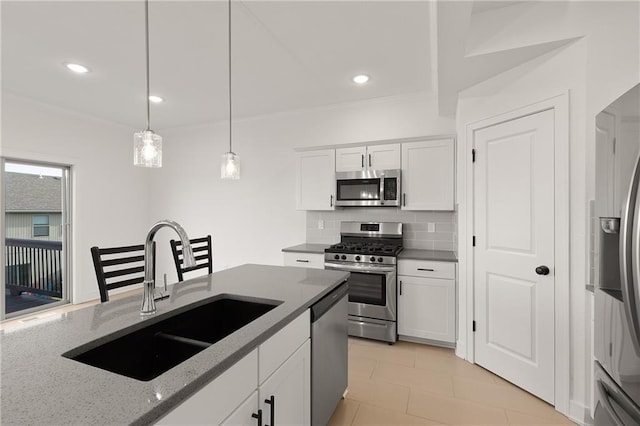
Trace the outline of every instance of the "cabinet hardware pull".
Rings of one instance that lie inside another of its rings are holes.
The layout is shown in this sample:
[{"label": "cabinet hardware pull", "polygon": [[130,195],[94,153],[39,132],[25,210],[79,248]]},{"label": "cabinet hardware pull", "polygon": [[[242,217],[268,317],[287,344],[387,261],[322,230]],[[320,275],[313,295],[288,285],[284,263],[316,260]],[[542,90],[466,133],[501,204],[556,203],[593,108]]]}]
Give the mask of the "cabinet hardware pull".
[{"label": "cabinet hardware pull", "polygon": [[307,263],[309,262],[309,260],[301,259],[296,259],[296,262]]},{"label": "cabinet hardware pull", "polygon": [[265,399],[264,402],[269,405],[271,406],[270,411],[270,425],[264,425],[267,426],[275,426],[275,396],[271,395],[269,399]]},{"label": "cabinet hardware pull", "polygon": [[399,285],[400,283],[399,294],[402,295],[402,288],[403,284],[401,280],[399,283]]},{"label": "cabinet hardware pull", "polygon": [[406,206],[406,193],[403,193],[403,206]]},{"label": "cabinet hardware pull", "polygon": [[253,413],[251,417],[257,419],[258,423],[258,426],[262,426],[262,409],[259,409],[257,413]]},{"label": "cabinet hardware pull", "polygon": [[364,154],[361,154],[361,168],[364,168],[365,164],[364,166]]},{"label": "cabinet hardware pull", "polygon": [[331,195],[330,198],[330,207],[333,207],[333,195]]},{"label": "cabinet hardware pull", "polygon": [[432,272],[436,270],[428,268],[427,268],[417,268],[418,271],[428,271]]},{"label": "cabinet hardware pull", "polygon": [[372,159],[371,154],[368,154],[369,163],[369,167],[372,167]]}]

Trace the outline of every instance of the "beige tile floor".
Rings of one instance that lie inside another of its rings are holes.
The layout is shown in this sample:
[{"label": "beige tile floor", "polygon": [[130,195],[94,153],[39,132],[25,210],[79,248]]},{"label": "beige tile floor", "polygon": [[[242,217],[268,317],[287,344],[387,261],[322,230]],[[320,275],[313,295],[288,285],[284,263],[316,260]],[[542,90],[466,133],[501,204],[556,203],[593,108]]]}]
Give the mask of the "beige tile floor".
[{"label": "beige tile floor", "polygon": [[369,340],[349,338],[349,385],[347,397],[341,401],[330,421],[331,426],[346,425],[575,425],[570,420],[555,411],[552,406],[478,366],[469,363],[455,356],[454,350],[405,342],[398,342],[392,346]]}]

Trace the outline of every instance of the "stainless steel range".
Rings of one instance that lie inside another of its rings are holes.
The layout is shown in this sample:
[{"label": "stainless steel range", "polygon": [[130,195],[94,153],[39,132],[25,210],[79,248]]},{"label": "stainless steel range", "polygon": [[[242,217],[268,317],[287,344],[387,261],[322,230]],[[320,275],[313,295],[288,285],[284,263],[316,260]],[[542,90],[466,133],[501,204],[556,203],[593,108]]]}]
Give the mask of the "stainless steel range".
[{"label": "stainless steel range", "polygon": [[341,242],[325,249],[325,269],[341,270],[351,272],[349,280],[349,335],[380,340],[392,343],[397,340],[397,329],[396,325],[397,313],[397,256],[402,250],[402,223],[392,222],[341,222]]}]

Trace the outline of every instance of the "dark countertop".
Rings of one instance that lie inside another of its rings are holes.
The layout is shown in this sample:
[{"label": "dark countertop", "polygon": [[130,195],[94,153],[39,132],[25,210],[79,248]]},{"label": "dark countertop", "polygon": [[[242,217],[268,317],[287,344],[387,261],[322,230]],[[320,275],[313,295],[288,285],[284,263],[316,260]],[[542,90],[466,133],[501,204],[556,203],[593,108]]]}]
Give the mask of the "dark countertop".
[{"label": "dark countertop", "polygon": [[446,262],[458,262],[456,255],[453,251],[430,250],[414,249],[403,249],[398,256],[399,261],[403,259],[420,260],[441,261]]},{"label": "dark countertop", "polygon": [[307,243],[285,248],[282,249],[282,252],[296,252],[311,253],[324,254],[324,250],[330,246],[330,244],[320,244]]},{"label": "dark countertop", "polygon": [[[169,288],[170,299],[157,302],[157,314],[145,317],[139,314],[141,296],[124,298],[79,310],[50,317],[43,321],[0,331],[1,375],[1,424],[148,424],[157,420],[201,388],[270,337],[348,277],[345,272],[278,266],[245,265],[178,283]],[[96,345],[111,339],[112,334],[119,336],[159,320],[166,314],[196,302],[225,294],[284,301],[280,305],[251,323],[156,378],[146,383],[64,358],[61,354],[87,343],[97,341]]]}]

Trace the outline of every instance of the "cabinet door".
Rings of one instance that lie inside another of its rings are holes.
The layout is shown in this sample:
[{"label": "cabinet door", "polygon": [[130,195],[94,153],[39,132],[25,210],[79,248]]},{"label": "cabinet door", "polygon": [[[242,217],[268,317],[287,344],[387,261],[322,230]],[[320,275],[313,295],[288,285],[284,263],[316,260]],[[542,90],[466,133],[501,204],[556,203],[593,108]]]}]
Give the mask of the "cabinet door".
[{"label": "cabinet door", "polygon": [[263,416],[263,424],[282,426],[298,426],[310,424],[310,395],[311,391],[310,384],[310,341],[308,338],[304,344],[259,387],[260,406]]},{"label": "cabinet door", "polygon": [[367,156],[366,161],[369,168],[377,170],[400,169],[401,165],[401,155],[400,144],[387,144],[385,145],[373,145],[367,147]]},{"label": "cabinet door", "polygon": [[402,144],[402,187],[403,193],[402,210],[454,210],[454,170],[454,139],[444,139]]},{"label": "cabinet door", "polygon": [[243,403],[227,418],[220,424],[227,426],[258,426],[264,424],[264,419],[262,419],[262,424],[259,424],[258,418],[253,416],[258,414],[258,392],[256,389],[247,400]]},{"label": "cabinet door", "polygon": [[398,290],[398,335],[421,338],[451,343],[455,343],[455,281],[446,279],[425,278],[398,276],[399,283]]},{"label": "cabinet door", "polygon": [[306,267],[307,268],[324,269],[324,254],[313,253],[285,252],[284,255],[284,266]]},{"label": "cabinet door", "polygon": [[196,393],[183,402],[155,424],[160,425],[188,425],[219,424],[226,418],[257,388],[258,368],[258,350],[254,350]]},{"label": "cabinet door", "polygon": [[334,210],[335,194],[335,150],[331,149],[327,150],[316,150],[297,153],[296,166],[297,170],[296,193],[296,208],[299,210]]},{"label": "cabinet door", "polygon": [[365,145],[360,147],[340,148],[336,150],[336,172],[360,171],[366,168],[367,163],[366,154],[366,149]]}]

